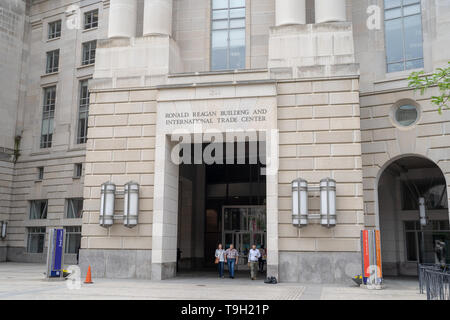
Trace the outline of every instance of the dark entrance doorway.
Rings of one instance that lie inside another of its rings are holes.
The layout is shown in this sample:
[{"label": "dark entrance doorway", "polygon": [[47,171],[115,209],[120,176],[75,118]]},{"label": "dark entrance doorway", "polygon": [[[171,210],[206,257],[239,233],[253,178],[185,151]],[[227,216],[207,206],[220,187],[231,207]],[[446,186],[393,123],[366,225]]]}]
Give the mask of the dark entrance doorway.
[{"label": "dark entrance doorway", "polygon": [[[390,164],[383,172],[379,180],[378,189],[379,220],[381,233],[382,249],[383,273],[387,275],[398,276],[417,275],[417,263],[437,263],[436,247],[437,241],[442,241],[447,246],[446,262],[450,264],[450,233],[448,203],[446,180],[440,168],[430,160],[421,157],[407,156],[399,159]],[[425,219],[420,219],[420,210],[425,214]]]},{"label": "dark entrance doorway", "polygon": [[247,253],[252,243],[256,244],[260,247],[266,247],[266,179],[261,170],[264,166],[259,160],[256,154],[252,154],[247,142],[245,150],[245,158],[238,158],[235,151],[234,162],[224,158],[223,163],[205,164],[180,164],[179,169],[179,202],[177,247],[179,248],[178,271],[182,272],[208,269],[215,270],[214,253],[218,243],[222,243],[226,249],[233,242],[241,257],[238,269],[243,270],[247,268]]}]

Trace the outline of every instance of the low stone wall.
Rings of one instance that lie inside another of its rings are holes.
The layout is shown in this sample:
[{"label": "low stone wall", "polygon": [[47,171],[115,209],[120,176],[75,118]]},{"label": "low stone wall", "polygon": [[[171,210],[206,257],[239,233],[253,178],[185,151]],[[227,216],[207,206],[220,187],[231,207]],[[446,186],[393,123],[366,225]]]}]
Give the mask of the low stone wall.
[{"label": "low stone wall", "polygon": [[[32,253],[26,252],[26,247],[0,247],[0,261],[18,262],[31,263],[38,263],[47,264],[47,248],[44,248],[44,253]],[[64,266],[71,265],[78,265],[77,258],[77,254],[64,254]],[[2,249],[4,249],[4,255],[5,259],[2,261]]]},{"label": "low stone wall", "polygon": [[6,260],[12,262],[36,263],[40,263],[45,264],[46,262],[47,252],[47,248],[44,248],[44,253],[30,253],[26,252],[26,248],[24,247],[8,247],[7,252],[7,256]]},{"label": "low stone wall", "polygon": [[90,264],[93,278],[128,278],[151,279],[152,263],[152,250],[127,250],[89,249],[81,249],[79,256],[79,264],[83,276],[87,271]]},{"label": "low stone wall", "polygon": [[281,282],[316,283],[344,283],[351,282],[351,278],[361,273],[361,257],[360,253],[354,252],[280,252],[279,277]]},{"label": "low stone wall", "polygon": [[7,248],[5,247],[0,247],[0,262],[5,262],[6,260],[7,252]]}]

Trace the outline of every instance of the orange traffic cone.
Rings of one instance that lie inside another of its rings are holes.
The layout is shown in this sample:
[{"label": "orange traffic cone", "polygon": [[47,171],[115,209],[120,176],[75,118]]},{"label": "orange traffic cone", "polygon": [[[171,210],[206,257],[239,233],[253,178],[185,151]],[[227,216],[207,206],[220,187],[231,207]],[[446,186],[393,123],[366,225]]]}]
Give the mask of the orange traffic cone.
[{"label": "orange traffic cone", "polygon": [[91,267],[89,264],[88,270],[85,281],[84,283],[87,284],[93,284],[91,277]]}]

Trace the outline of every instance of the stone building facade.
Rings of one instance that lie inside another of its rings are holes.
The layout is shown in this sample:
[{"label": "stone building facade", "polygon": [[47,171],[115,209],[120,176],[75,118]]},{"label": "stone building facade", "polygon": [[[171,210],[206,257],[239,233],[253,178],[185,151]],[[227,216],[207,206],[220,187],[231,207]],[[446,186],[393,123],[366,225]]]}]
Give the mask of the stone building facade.
[{"label": "stone building facade", "polygon": [[[264,209],[263,243],[267,250],[267,273],[287,282],[340,282],[361,271],[360,230],[381,229],[384,271],[389,275],[411,274],[416,260],[424,260],[431,249],[417,250],[417,234],[435,237],[448,237],[450,166],[450,114],[445,109],[440,115],[429,99],[438,92],[436,87],[421,95],[408,88],[407,76],[414,70],[432,71],[447,64],[450,57],[446,27],[450,20],[449,1],[381,0],[222,0],[82,0],[7,1],[0,5],[7,56],[1,63],[2,122],[2,144],[0,221],[8,221],[8,236],[0,242],[1,260],[44,262],[46,233],[50,227],[65,227],[73,236],[66,262],[76,263],[76,253],[80,247],[79,262],[83,272],[91,265],[94,277],[165,279],[176,275],[177,249],[183,248],[182,258],[201,261],[208,266],[211,242],[208,233],[210,213],[217,219],[222,238],[227,245],[223,219],[226,208],[257,206]],[[222,205],[224,211],[212,213],[213,187],[209,185],[208,166],[182,167],[171,159],[178,136],[192,137],[192,146],[210,143],[210,135],[222,136],[230,131],[265,146],[264,161],[269,172],[264,177],[262,202],[240,203],[237,196]],[[318,191],[311,190],[308,202],[310,219],[304,228],[292,224],[292,180],[305,179],[314,190],[325,177],[336,180],[336,226],[323,227],[317,214],[322,210]],[[140,186],[138,225],[128,229],[119,220],[123,205],[123,186],[132,180]],[[408,223],[418,220],[418,210],[406,201],[404,182],[419,187],[420,195],[427,198],[430,231],[411,229]],[[117,185],[116,220],[111,227],[100,226],[101,185],[108,181]],[[47,105],[54,108],[53,129],[43,136],[43,121]],[[89,87],[87,138],[82,135],[82,112],[86,106],[85,79]],[[48,54],[58,50],[58,71],[48,70]],[[390,35],[400,32],[396,24],[401,23],[403,49],[398,49]],[[422,190],[423,178],[437,174],[431,189]],[[46,101],[47,88],[56,87],[56,104]],[[51,38],[55,21],[61,21],[60,35]],[[36,207],[45,211],[45,217],[36,220]],[[72,208],[82,199],[82,216]],[[89,48],[95,42],[95,64]],[[232,242],[243,240],[234,232]],[[406,105],[406,118],[398,117]],[[51,132],[51,147],[45,144]]]}]

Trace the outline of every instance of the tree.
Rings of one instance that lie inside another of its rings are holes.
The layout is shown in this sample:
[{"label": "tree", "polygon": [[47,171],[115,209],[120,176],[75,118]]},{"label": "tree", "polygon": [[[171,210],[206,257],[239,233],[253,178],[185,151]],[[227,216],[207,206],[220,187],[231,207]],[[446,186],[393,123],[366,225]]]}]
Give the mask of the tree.
[{"label": "tree", "polygon": [[439,96],[432,96],[431,100],[433,104],[437,105],[439,114],[441,114],[443,109],[449,109],[450,83],[450,62],[448,62],[449,66],[446,68],[438,68],[433,74],[429,75],[424,75],[424,71],[417,72],[413,72],[408,78],[409,82],[408,86],[412,88],[416,91],[420,91],[422,96],[428,88],[436,86],[439,88],[440,94]]}]

